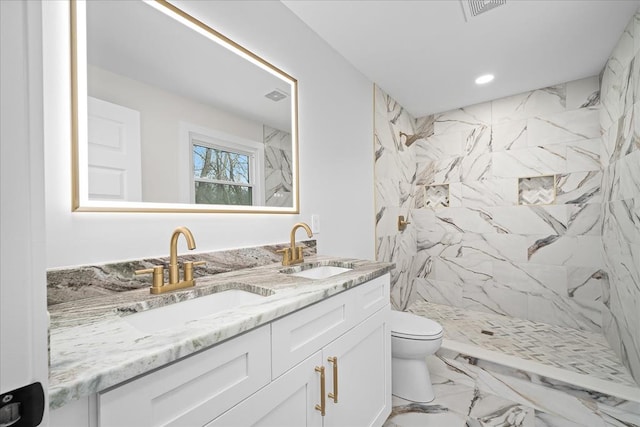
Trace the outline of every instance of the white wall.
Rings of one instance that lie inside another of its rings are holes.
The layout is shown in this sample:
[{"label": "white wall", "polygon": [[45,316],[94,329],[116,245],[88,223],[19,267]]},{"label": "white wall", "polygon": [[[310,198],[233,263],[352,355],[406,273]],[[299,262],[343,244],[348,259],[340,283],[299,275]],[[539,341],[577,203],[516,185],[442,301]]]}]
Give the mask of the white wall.
[{"label": "white wall", "polygon": [[[0,121],[0,208],[0,389],[1,394],[37,381],[41,382],[46,392],[48,378],[46,324],[46,278],[45,274],[43,154],[41,33],[40,28],[41,9],[37,2],[1,2],[0,3],[1,30],[0,89],[1,96]],[[23,406],[23,410],[29,410],[29,406]]]},{"label": "white wall", "polygon": [[180,180],[189,177],[188,166],[182,165],[178,166],[177,161],[180,157],[180,123],[183,122],[232,135],[259,143],[263,143],[263,124],[213,107],[159,88],[89,65],[88,94],[93,97],[133,109],[141,113],[140,117],[142,180],[142,193],[144,201],[165,203],[177,203],[181,201],[180,190],[186,184]]},{"label": "white wall", "polygon": [[373,144],[373,99],[372,83],[350,65],[278,1],[209,2],[197,1],[175,1],[178,6],[298,79],[299,86],[300,193],[301,215],[211,214],[71,213],[69,87],[66,83],[69,75],[68,6],[63,2],[45,2],[45,110],[46,118],[45,127],[47,238],[47,264],[49,268],[167,255],[170,234],[174,227],[184,224],[194,232],[199,251],[219,250],[287,241],[291,227],[297,221],[310,222],[312,213],[321,215],[321,233],[317,235],[319,254],[373,259],[374,255]]}]

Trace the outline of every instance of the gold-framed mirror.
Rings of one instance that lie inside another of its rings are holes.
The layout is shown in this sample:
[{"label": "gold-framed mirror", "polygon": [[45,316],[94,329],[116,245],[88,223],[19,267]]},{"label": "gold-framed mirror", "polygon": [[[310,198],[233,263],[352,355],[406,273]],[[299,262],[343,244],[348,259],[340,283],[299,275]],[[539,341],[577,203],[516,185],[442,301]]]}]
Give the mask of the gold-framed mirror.
[{"label": "gold-framed mirror", "polygon": [[299,213],[297,105],[297,80],[286,73],[165,0],[112,1],[108,0],[71,0],[72,160],[72,211],[278,213]]}]

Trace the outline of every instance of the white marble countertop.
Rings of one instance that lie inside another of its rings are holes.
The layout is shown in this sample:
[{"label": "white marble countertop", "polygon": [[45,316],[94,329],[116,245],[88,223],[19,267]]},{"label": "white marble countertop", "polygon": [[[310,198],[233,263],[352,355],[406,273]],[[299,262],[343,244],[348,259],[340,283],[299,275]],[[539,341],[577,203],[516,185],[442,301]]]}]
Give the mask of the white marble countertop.
[{"label": "white marble countertop", "polygon": [[[290,267],[275,264],[245,269],[198,278],[195,288],[158,295],[151,295],[148,289],[133,290],[104,297],[89,298],[51,306],[49,396],[51,409],[58,408],[75,399],[90,395],[155,369],[326,298],[380,276],[391,270],[393,264],[378,262],[321,256],[306,257],[304,264]],[[223,312],[150,334],[141,332],[122,319],[124,315],[232,288],[250,290],[267,296],[261,301],[244,306],[231,308]],[[353,268],[353,270],[325,279],[315,280],[291,276],[287,273],[318,265],[332,265]]]}]

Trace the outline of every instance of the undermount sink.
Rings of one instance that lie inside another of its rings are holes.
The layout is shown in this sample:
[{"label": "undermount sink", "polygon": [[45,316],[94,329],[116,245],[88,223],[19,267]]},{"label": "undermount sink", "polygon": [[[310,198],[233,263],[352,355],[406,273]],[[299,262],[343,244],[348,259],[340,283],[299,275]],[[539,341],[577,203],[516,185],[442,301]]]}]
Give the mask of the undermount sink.
[{"label": "undermount sink", "polygon": [[216,314],[230,309],[260,301],[264,296],[255,293],[237,289],[231,289],[192,299],[167,305],[162,307],[142,311],[129,315],[123,316],[122,319],[139,330],[146,333],[153,333],[161,330],[178,327],[188,322]]},{"label": "undermount sink", "polygon": [[334,266],[317,266],[294,273],[290,273],[291,276],[302,277],[312,279],[324,279],[352,270],[351,268],[346,268]]}]

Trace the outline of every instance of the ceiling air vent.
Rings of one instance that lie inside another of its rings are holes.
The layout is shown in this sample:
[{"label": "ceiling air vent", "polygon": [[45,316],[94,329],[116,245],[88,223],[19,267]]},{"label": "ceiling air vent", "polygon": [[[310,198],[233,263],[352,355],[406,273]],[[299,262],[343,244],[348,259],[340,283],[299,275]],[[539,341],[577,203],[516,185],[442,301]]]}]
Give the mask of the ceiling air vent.
[{"label": "ceiling air vent", "polygon": [[506,0],[460,0],[462,7],[464,16],[466,21],[481,14],[493,9],[506,3]]},{"label": "ceiling air vent", "polygon": [[286,98],[288,95],[287,93],[279,89],[275,89],[263,96],[275,102],[279,101]]}]

